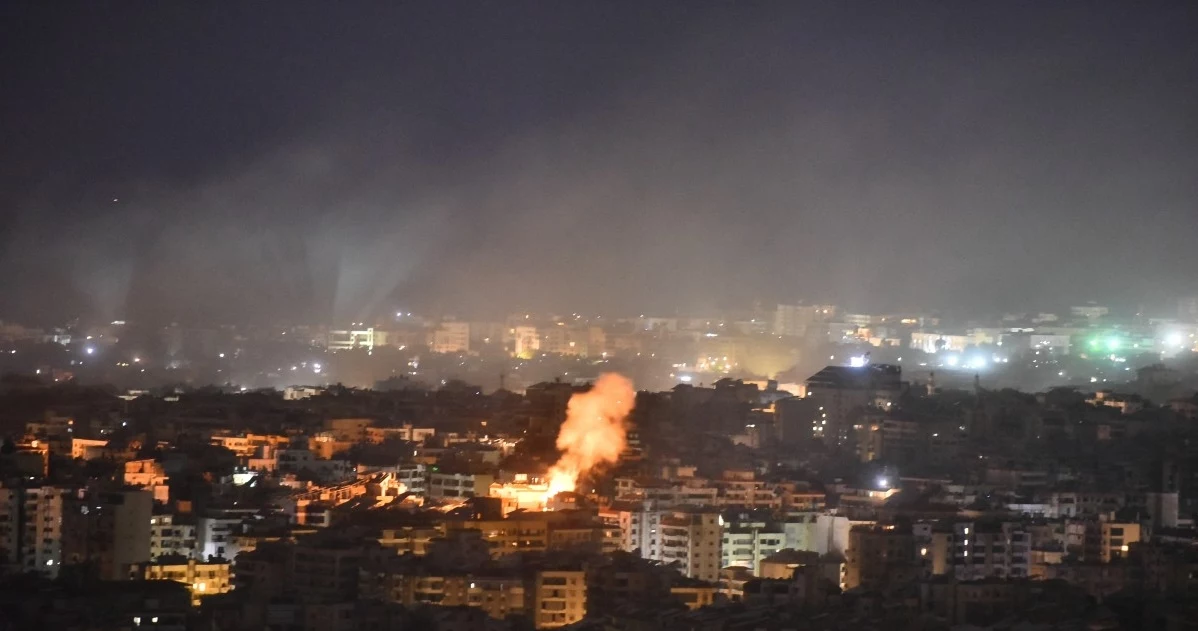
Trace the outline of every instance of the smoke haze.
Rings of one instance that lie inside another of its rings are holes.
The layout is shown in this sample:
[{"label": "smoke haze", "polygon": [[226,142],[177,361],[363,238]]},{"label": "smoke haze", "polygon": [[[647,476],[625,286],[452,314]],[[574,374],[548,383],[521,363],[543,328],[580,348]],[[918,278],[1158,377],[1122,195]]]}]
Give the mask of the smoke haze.
[{"label": "smoke haze", "polygon": [[0,317],[33,320],[76,316],[153,321],[339,321],[364,319],[394,308],[483,315],[525,308],[612,314],[697,311],[753,301],[823,300],[865,309],[1020,309],[1095,299],[1131,306],[1177,292],[1196,293],[1198,253],[1188,242],[1198,230],[1198,101],[1195,9],[1188,2],[1143,6],[1007,3],[987,9],[934,3],[884,7],[871,3],[608,3],[589,5],[514,4],[362,5],[334,16],[326,3],[229,7],[5,6],[3,132],[0,144],[0,260],[9,271]]}]

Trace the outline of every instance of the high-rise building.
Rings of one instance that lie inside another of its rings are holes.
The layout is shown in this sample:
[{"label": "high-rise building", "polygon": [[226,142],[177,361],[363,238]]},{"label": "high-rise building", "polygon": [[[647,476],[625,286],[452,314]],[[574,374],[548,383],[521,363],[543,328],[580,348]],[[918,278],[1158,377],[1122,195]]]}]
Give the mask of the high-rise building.
[{"label": "high-rise building", "polygon": [[856,438],[852,428],[852,414],[864,408],[874,407],[887,409],[902,392],[901,367],[883,364],[867,364],[863,366],[828,366],[806,379],[806,397],[816,404],[819,414],[818,425],[814,426],[814,435],[830,445],[845,445]]},{"label": "high-rise building", "polygon": [[13,573],[33,572],[52,578],[56,578],[62,563],[62,538],[64,499],[68,493],[67,489],[51,486],[0,488],[0,567]]},{"label": "high-rise building", "polygon": [[709,581],[718,580],[722,562],[723,519],[719,512],[709,509],[693,507],[658,508],[655,501],[647,501],[640,503],[624,502],[616,504],[603,511],[602,517],[605,522],[620,529],[621,546],[625,551],[636,552],[643,558],[669,564],[678,562],[682,573],[688,577]]}]

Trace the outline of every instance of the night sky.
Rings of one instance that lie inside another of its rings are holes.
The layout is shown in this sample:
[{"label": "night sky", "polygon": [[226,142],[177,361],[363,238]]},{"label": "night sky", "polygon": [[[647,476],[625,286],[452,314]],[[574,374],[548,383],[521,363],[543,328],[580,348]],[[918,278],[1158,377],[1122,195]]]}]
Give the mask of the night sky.
[{"label": "night sky", "polygon": [[967,313],[1060,307],[1092,299],[1126,310],[1198,292],[1198,12],[1193,2],[409,2],[11,2],[0,3],[0,318],[44,325],[74,317],[155,322],[344,321],[396,308],[484,316],[525,308],[611,314],[686,312],[808,299],[876,311],[935,308]]}]

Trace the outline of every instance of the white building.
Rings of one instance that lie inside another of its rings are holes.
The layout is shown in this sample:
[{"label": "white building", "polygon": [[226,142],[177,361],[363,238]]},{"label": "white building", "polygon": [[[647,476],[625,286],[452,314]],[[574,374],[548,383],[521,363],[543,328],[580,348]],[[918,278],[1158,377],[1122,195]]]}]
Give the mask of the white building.
[{"label": "white building", "polygon": [[785,548],[785,533],[782,525],[763,522],[753,522],[725,521],[722,529],[721,560],[722,567],[738,566],[747,568],[755,575],[760,575],[760,564],[763,559]]},{"label": "white building", "polygon": [[419,496],[426,496],[428,492],[428,474],[426,465],[417,463],[399,465],[396,469],[396,478],[406,486],[409,492]]},{"label": "white building", "polygon": [[601,517],[607,524],[620,528],[621,548],[626,551],[638,552],[642,558],[668,563],[680,563],[680,569],[686,576],[714,582],[718,579],[722,563],[722,519],[717,511],[695,508],[662,509],[656,507],[653,501],[637,503],[624,502],[614,504],[601,512]]},{"label": "white building", "polygon": [[241,550],[236,535],[242,534],[242,524],[245,518],[255,513],[254,509],[222,511],[199,517],[196,522],[196,549],[199,554],[199,559],[205,561],[214,557],[223,558],[231,562]]},{"label": "white building", "polygon": [[467,353],[470,349],[470,327],[468,322],[442,322],[432,335],[431,351],[438,353]]},{"label": "white building", "polygon": [[154,515],[151,520],[150,560],[155,563],[161,556],[180,555],[190,559],[201,560],[201,551],[198,545],[198,528],[196,523],[192,523],[173,515]]},{"label": "white building", "polygon": [[784,547],[797,550],[817,552],[822,555],[832,553],[844,554],[848,548],[850,532],[852,525],[848,517],[820,512],[790,513],[783,525],[785,537]]},{"label": "white building", "polygon": [[362,330],[336,330],[328,332],[327,341],[327,347],[329,351],[350,350],[360,348],[372,351],[376,342],[376,332],[372,327]]}]

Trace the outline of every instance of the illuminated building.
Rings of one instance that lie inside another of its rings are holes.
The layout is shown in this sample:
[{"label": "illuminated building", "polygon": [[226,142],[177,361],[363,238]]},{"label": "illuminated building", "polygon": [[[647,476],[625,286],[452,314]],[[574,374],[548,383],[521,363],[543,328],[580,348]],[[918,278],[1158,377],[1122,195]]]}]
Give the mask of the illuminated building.
[{"label": "illuminated building", "polygon": [[585,573],[581,571],[541,571],[536,573],[532,586],[531,612],[536,628],[541,629],[561,627],[580,621],[586,615],[586,586]]},{"label": "illuminated building", "polygon": [[168,560],[151,563],[135,564],[130,567],[129,578],[143,580],[166,580],[178,582],[187,586],[191,594],[193,606],[198,606],[202,598],[213,595],[226,593],[232,590],[230,576],[230,564],[224,561],[218,562],[199,562],[192,558],[183,562]]},{"label": "illuminated building", "polygon": [[261,449],[265,447],[278,448],[287,446],[291,438],[285,435],[244,433],[246,434],[229,435],[223,434],[214,435],[210,439],[211,444],[227,448],[240,458],[251,458],[261,453]]},{"label": "illuminated building", "polygon": [[126,486],[131,486],[152,492],[155,502],[166,503],[169,499],[169,477],[165,475],[161,464],[152,459],[126,461],[124,465],[124,475],[123,480]]},{"label": "illuminated building", "polygon": [[932,332],[911,332],[910,348],[933,354],[942,351],[961,352],[976,341],[969,335],[955,335]]},{"label": "illuminated building", "polygon": [[73,437],[71,440],[71,457],[74,459],[91,460],[102,457],[104,449],[108,445],[108,440],[88,439]]},{"label": "illuminated building", "polygon": [[374,328],[369,328],[362,330],[334,330],[328,332],[327,341],[327,348],[331,351],[336,351],[360,349],[372,350],[376,343],[376,333]]},{"label": "illuminated building", "polygon": [[504,483],[495,483],[490,486],[489,496],[501,499],[503,513],[507,514],[517,510],[534,511],[548,510],[549,499],[548,495],[549,489],[548,483],[542,482],[536,483],[520,482]]},{"label": "illuminated building", "polygon": [[255,509],[243,509],[241,510],[223,510],[213,511],[197,518],[197,547],[201,559],[221,558],[233,561],[240,550],[236,537],[243,530],[242,525],[243,521],[255,513]]},{"label": "illuminated building", "polygon": [[513,336],[514,350],[514,356],[525,359],[529,359],[535,356],[540,351],[541,345],[541,340],[536,326],[521,325],[513,328],[511,332]]},{"label": "illuminated building", "polygon": [[1100,540],[1099,559],[1104,563],[1109,563],[1114,560],[1126,558],[1130,550],[1130,546],[1141,541],[1141,524],[1137,523],[1107,522],[1101,522],[1099,526],[1101,539]]},{"label": "illuminated building", "polygon": [[181,556],[185,558],[198,558],[199,554],[197,547],[197,526],[194,521],[177,515],[163,514],[152,516],[151,521],[150,561],[155,562],[166,556]]},{"label": "illuminated building", "polygon": [[427,497],[434,499],[460,499],[489,496],[494,479],[494,475],[490,473],[482,473],[439,471],[435,469],[428,474]]},{"label": "illuminated building", "polygon": [[466,353],[470,351],[470,325],[466,322],[443,322],[433,331],[430,349],[436,353]]}]

